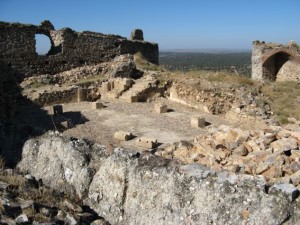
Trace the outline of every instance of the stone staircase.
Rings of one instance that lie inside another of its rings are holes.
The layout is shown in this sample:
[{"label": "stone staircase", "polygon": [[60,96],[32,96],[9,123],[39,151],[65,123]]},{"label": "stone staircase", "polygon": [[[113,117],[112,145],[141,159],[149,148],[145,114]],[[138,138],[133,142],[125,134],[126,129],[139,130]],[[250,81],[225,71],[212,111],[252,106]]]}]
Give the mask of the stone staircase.
[{"label": "stone staircase", "polygon": [[129,78],[121,79],[122,78],[113,79],[107,82],[103,82],[101,88],[100,86],[101,99],[107,100],[118,99],[130,103],[147,101],[147,99],[157,93],[158,87],[158,80],[151,76],[147,76],[137,80],[127,79]]},{"label": "stone staircase", "polygon": [[136,102],[140,102],[147,101],[148,97],[152,97],[150,96],[157,92],[158,81],[154,78],[150,76],[148,76],[141,79],[135,81],[131,88],[124,92],[123,91],[122,95],[118,98],[124,101],[129,103]]}]

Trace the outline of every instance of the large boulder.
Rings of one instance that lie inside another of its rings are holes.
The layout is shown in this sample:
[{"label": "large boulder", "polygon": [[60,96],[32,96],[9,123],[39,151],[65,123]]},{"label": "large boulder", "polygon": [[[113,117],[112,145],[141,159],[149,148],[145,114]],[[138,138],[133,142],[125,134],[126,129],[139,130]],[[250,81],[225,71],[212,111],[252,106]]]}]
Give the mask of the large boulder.
[{"label": "large boulder", "polygon": [[[299,191],[291,184],[279,184],[269,187],[262,176],[238,175],[227,172],[216,172],[199,164],[182,165],[170,160],[160,158],[147,154],[138,153],[117,148],[112,151],[108,151],[99,145],[93,145],[81,140],[75,140],[53,135],[46,135],[42,137],[30,140],[26,143],[23,152],[23,158],[18,167],[21,171],[30,173],[37,178],[43,179],[46,184],[59,190],[70,190],[74,189],[81,198],[85,198],[83,202],[112,224],[221,224],[299,224],[300,212],[298,195]],[[95,174],[90,171],[95,169]]]},{"label": "large boulder", "polygon": [[122,55],[115,57],[109,68],[108,74],[110,78],[122,77],[123,78],[136,78],[136,73],[138,72],[136,68],[136,64],[135,64],[133,55],[127,54],[123,54],[125,55]]},{"label": "large boulder", "polygon": [[90,182],[93,176],[93,172],[89,165],[89,155],[91,150],[87,142],[74,139],[63,138],[53,133],[41,137],[28,140],[23,147],[22,160],[16,167],[23,173],[28,173],[32,175],[37,179],[42,179],[44,184],[58,190],[67,192],[76,193],[81,198],[87,194]]}]

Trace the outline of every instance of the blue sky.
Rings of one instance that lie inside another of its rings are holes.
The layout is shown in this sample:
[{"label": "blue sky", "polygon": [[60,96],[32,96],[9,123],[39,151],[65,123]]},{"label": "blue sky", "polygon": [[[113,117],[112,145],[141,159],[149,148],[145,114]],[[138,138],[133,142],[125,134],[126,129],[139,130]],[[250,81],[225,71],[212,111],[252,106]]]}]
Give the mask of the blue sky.
[{"label": "blue sky", "polygon": [[253,40],[262,40],[270,42],[286,43],[291,40],[295,40],[299,45],[300,41],[300,0],[193,0],[126,0],[91,0],[85,1],[72,0],[0,0],[0,21],[27,23],[39,25],[42,20],[49,19],[58,30],[64,27],[69,27],[77,31],[89,30],[109,34],[117,34],[128,38],[133,28],[143,28],[145,40],[159,43],[160,49],[187,49],[210,48],[250,49]]}]

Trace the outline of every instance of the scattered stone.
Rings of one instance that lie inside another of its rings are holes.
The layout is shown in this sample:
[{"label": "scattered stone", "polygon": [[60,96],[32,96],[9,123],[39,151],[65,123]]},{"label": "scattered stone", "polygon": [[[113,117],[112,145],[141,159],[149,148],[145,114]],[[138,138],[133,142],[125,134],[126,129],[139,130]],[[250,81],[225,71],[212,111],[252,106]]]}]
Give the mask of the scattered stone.
[{"label": "scattered stone", "polygon": [[157,140],[153,138],[141,137],[142,138],[138,138],[136,141],[136,145],[139,147],[150,149],[154,149],[152,148],[156,147],[157,143]]},{"label": "scattered stone", "polygon": [[93,102],[92,104],[92,108],[95,109],[100,109],[104,108],[104,107],[103,103],[99,102]]},{"label": "scattered stone", "polygon": [[132,133],[130,132],[121,131],[117,131],[116,133],[115,131],[114,138],[121,141],[126,141],[130,140],[134,137]]},{"label": "scattered stone", "polygon": [[248,153],[248,149],[243,145],[240,145],[240,146],[233,150],[233,153],[240,156],[247,156],[249,152]]},{"label": "scattered stone", "polygon": [[290,178],[293,184],[293,185],[298,186],[296,185],[300,184],[300,171],[297,171],[297,172],[291,175]]},{"label": "scattered stone", "polygon": [[279,183],[274,185],[270,188],[269,193],[272,194],[278,190],[283,192],[284,193],[289,196],[290,201],[294,201],[299,195],[299,190],[295,188],[295,186],[291,184],[287,183]]},{"label": "scattered stone", "polygon": [[162,113],[166,113],[168,109],[167,105],[165,104],[164,104],[158,103],[160,104],[155,104],[155,105],[154,109],[156,113],[161,114]]},{"label": "scattered stone", "polygon": [[81,213],[82,211],[82,209],[79,205],[72,203],[66,199],[65,199],[63,203],[63,205],[67,207],[67,208],[73,212],[76,212]]},{"label": "scattered stone", "polygon": [[297,149],[298,146],[297,141],[295,138],[284,138],[280,139],[271,143],[270,146],[271,147],[275,150],[273,151],[280,151],[280,152],[292,150]]},{"label": "scattered stone", "polygon": [[68,224],[73,225],[79,224],[78,223],[74,217],[68,213],[67,212],[66,218],[66,222],[67,220]]},{"label": "scattered stone", "polygon": [[25,223],[29,221],[27,215],[23,214],[20,215],[14,220],[18,223],[16,224],[20,224]]},{"label": "scattered stone", "polygon": [[294,173],[295,173],[300,170],[300,162],[298,161],[293,161],[290,165],[290,167]]},{"label": "scattered stone", "polygon": [[260,162],[258,165],[258,166],[256,170],[256,174],[261,174],[266,171],[269,167],[268,165],[263,162]]},{"label": "scattered stone", "polygon": [[191,120],[191,127],[196,128],[200,128],[198,127],[203,128],[207,125],[206,124],[205,118],[201,117],[192,117]]},{"label": "scattered stone", "polygon": [[103,219],[98,219],[94,221],[90,224],[93,225],[108,225],[108,223]]}]

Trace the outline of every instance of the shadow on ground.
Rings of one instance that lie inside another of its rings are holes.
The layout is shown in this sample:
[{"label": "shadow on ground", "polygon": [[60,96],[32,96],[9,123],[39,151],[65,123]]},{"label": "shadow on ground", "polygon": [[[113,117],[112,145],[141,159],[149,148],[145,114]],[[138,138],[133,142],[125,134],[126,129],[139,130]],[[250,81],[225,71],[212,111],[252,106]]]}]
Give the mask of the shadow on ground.
[{"label": "shadow on ground", "polygon": [[[20,73],[4,63],[0,62],[0,105],[1,103],[0,112],[0,155],[5,161],[7,167],[14,167],[21,160],[22,154],[22,149],[24,144],[28,139],[39,136],[50,130],[56,130],[55,120],[53,120],[53,116],[34,103],[22,96],[18,81],[22,80]],[[82,116],[80,112],[67,112],[62,114],[64,120],[68,120],[72,121],[73,126],[87,122],[87,119]]]}]

